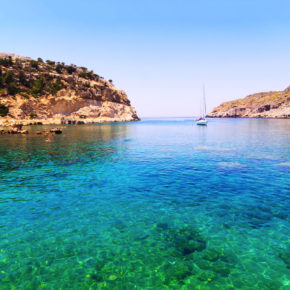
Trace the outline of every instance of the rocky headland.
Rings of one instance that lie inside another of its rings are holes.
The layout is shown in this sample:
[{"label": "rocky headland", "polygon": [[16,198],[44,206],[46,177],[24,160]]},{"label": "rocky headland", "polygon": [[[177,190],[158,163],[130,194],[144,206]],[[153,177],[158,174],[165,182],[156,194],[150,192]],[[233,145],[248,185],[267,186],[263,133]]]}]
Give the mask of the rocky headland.
[{"label": "rocky headland", "polygon": [[264,92],[253,94],[241,99],[225,102],[213,109],[213,111],[206,116],[208,117],[227,118],[281,118],[286,119],[290,118],[290,86],[282,91],[276,91]]},{"label": "rocky headland", "polygon": [[45,63],[41,58],[34,60],[30,58],[12,54],[0,53],[0,126],[10,126],[14,124],[21,124],[25,125],[34,124],[76,124],[131,121],[135,121],[139,120],[135,110],[131,105],[126,93],[122,90],[116,88],[113,84],[111,80],[106,81],[105,79],[84,67],[79,67],[75,65],[66,65],[63,63],[47,60]]}]

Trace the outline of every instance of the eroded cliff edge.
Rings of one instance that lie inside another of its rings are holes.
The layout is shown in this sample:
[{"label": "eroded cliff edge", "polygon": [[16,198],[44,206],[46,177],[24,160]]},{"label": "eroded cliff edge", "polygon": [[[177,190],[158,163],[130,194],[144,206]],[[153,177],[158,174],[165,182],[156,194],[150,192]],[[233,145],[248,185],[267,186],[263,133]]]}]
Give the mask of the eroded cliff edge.
[{"label": "eroded cliff edge", "polygon": [[213,109],[213,111],[207,115],[208,117],[233,118],[239,117],[240,118],[281,118],[286,119],[290,118],[290,86],[282,91],[276,91],[264,92],[253,94],[241,99],[225,102]]},{"label": "eroded cliff edge", "polygon": [[67,65],[49,60],[45,62],[41,59],[33,60],[29,58],[11,54],[0,53],[0,125],[4,126],[19,122],[26,124],[36,123],[49,124],[58,124],[67,120],[83,123],[118,122],[127,121],[135,121],[139,120],[135,110],[131,105],[126,93],[122,90],[116,88],[113,84],[111,80],[107,81],[93,72],[84,67],[80,67],[73,65]]}]

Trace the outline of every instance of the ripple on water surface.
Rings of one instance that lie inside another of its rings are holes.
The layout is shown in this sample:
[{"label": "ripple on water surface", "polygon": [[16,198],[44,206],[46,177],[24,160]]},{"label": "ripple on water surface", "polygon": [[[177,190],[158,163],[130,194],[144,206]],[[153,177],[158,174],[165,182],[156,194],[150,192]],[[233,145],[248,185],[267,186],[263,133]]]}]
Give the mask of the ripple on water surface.
[{"label": "ripple on water surface", "polygon": [[290,255],[289,232],[289,173],[288,120],[210,120],[207,129],[192,125],[192,121],[185,120],[147,121],[136,123],[70,127],[65,128],[63,135],[57,136],[49,143],[34,133],[38,128],[31,128],[32,132],[26,136],[1,136],[0,143],[0,289],[7,289],[174,289],[289,289]]}]

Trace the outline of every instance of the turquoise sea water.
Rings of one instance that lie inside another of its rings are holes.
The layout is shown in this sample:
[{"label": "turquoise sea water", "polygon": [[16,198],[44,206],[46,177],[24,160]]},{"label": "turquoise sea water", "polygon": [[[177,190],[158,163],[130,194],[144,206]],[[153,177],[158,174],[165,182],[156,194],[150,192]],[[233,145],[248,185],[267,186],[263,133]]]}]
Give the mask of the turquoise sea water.
[{"label": "turquoise sea water", "polygon": [[274,289],[290,289],[289,192],[289,174],[290,170],[289,149],[290,120],[210,119],[207,127],[197,127],[189,118],[146,120],[141,122],[97,125],[67,126],[62,135],[58,135],[49,142],[34,132],[44,127],[32,127],[29,136],[0,136],[0,289]]}]

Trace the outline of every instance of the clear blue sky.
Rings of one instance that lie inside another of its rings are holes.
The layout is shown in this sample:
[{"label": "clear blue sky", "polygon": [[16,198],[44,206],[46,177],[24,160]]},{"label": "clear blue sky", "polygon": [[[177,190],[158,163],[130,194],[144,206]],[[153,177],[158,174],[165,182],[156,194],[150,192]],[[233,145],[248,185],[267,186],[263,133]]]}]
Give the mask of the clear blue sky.
[{"label": "clear blue sky", "polygon": [[191,116],[199,113],[202,84],[206,85],[208,111],[223,101],[239,98],[254,92],[283,89],[290,84],[290,1],[276,0],[271,1],[263,0],[182,0],[178,1],[164,0],[123,1],[113,0],[89,0],[75,1],[35,0],[17,1],[1,1],[0,32],[0,52],[11,52],[30,57],[48,59],[85,66],[108,79],[113,79],[116,86],[125,90],[140,116]]}]

